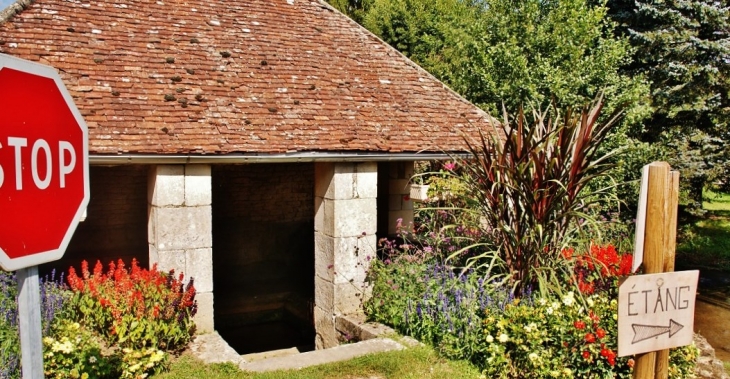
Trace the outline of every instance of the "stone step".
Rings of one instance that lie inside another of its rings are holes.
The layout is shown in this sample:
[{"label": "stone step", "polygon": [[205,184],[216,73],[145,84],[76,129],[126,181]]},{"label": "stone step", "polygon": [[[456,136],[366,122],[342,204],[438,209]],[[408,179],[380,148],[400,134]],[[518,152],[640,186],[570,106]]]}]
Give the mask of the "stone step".
[{"label": "stone step", "polygon": [[344,361],[369,354],[404,349],[404,346],[393,340],[384,338],[377,338],[352,344],[342,345],[328,349],[312,351],[293,355],[280,356],[249,362],[243,361],[238,365],[243,371],[261,372],[279,370],[284,370],[297,369],[329,363]]}]

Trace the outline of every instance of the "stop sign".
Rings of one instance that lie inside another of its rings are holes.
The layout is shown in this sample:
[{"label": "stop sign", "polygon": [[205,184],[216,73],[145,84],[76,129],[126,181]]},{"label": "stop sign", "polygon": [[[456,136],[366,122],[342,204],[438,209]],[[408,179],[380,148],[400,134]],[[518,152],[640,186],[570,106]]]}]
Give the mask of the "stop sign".
[{"label": "stop sign", "polygon": [[56,70],[50,67],[0,54],[0,217],[2,221],[0,228],[0,265],[3,269],[11,271],[36,265],[61,258],[89,201],[87,126]]}]

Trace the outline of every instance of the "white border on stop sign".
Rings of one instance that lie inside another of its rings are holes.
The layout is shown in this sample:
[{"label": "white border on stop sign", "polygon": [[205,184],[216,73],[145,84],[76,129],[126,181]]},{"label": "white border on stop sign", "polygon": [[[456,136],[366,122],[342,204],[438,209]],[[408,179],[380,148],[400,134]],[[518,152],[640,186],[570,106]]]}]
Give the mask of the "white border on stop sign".
[{"label": "white border on stop sign", "polygon": [[63,255],[75,231],[87,208],[90,196],[88,161],[88,128],[81,114],[56,69],[50,66],[17,58],[9,55],[0,53],[0,69],[7,68],[51,79],[53,80],[82,132],[82,149],[80,162],[83,170],[84,184],[84,196],[61,243],[57,249],[37,253],[23,257],[10,259],[4,252],[0,252],[0,267],[8,271],[12,271],[45,263],[60,259]]}]

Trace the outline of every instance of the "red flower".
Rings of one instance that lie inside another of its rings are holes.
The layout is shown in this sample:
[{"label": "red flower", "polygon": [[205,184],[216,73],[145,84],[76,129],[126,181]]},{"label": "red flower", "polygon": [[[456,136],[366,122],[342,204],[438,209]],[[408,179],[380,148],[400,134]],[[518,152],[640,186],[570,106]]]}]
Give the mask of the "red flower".
[{"label": "red flower", "polygon": [[596,336],[600,339],[602,339],[606,334],[605,330],[601,328],[598,328],[596,331]]},{"label": "red flower", "polygon": [[587,343],[591,343],[595,342],[595,335],[592,333],[587,333],[584,338],[584,339]]},{"label": "red flower", "polygon": [[570,259],[573,257],[574,253],[574,249],[572,248],[564,248],[561,253],[565,259]]},{"label": "red flower", "polygon": [[582,354],[583,358],[587,360],[591,359],[590,358],[590,352],[588,351],[583,351]]},{"label": "red flower", "polygon": [[574,327],[580,330],[584,329],[585,327],[585,322],[579,320],[574,322]]},{"label": "red flower", "polygon": [[631,254],[624,254],[621,258],[621,262],[620,262],[618,275],[623,276],[629,275],[631,272],[633,257]]}]

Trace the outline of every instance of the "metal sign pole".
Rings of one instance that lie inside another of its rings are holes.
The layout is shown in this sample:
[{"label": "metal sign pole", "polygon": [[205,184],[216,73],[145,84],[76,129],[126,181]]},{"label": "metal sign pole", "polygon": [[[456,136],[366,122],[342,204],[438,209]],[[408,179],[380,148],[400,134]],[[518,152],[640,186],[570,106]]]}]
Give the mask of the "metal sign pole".
[{"label": "metal sign pole", "polygon": [[21,347],[21,359],[23,379],[41,379],[44,377],[43,366],[43,362],[40,299],[40,286],[37,266],[32,266],[15,271],[19,289],[18,298],[19,326]]}]

